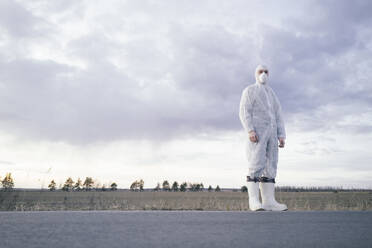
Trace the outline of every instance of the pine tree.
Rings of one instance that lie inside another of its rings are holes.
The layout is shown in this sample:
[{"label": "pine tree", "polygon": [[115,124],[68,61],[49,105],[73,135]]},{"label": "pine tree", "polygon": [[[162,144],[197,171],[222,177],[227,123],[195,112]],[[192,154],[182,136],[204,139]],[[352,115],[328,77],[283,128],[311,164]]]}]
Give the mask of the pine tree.
[{"label": "pine tree", "polygon": [[168,181],[166,180],[164,180],[162,185],[162,189],[165,191],[169,191],[170,190],[170,186]]},{"label": "pine tree", "polygon": [[185,182],[181,184],[180,187],[180,191],[183,192],[187,191],[187,183]]},{"label": "pine tree", "polygon": [[200,183],[200,191],[204,191],[204,187],[203,183]]},{"label": "pine tree", "polygon": [[218,184],[215,190],[216,192],[221,191],[220,186],[219,188]]},{"label": "pine tree", "polygon": [[211,185],[210,186],[209,184],[208,190],[210,193],[213,189]]},{"label": "pine tree", "polygon": [[56,184],[54,180],[52,180],[48,186],[49,190],[51,191],[55,191],[56,189]]},{"label": "pine tree", "polygon": [[14,181],[12,177],[11,178],[11,173],[7,173],[3,180],[1,181],[3,189],[6,191],[9,191],[13,189],[14,185]]},{"label": "pine tree", "polygon": [[82,188],[82,182],[80,178],[78,178],[78,179],[73,187],[73,190],[78,191],[80,191]]},{"label": "pine tree", "polygon": [[84,181],[83,185],[86,191],[91,190],[92,187],[94,183],[93,179],[90,177],[86,177],[85,181]]},{"label": "pine tree", "polygon": [[71,191],[73,187],[74,182],[70,176],[66,181],[64,185],[63,186],[62,190],[67,191]]},{"label": "pine tree", "polygon": [[131,184],[130,189],[132,191],[137,191],[139,187],[139,183],[137,180],[135,181]]},{"label": "pine tree", "polygon": [[172,191],[178,191],[179,189],[178,188],[178,184],[175,180],[174,183],[172,185]]},{"label": "pine tree", "polygon": [[117,189],[117,185],[114,181],[110,186],[112,191],[118,190]]},{"label": "pine tree", "polygon": [[241,192],[247,192],[247,185],[246,187],[245,185],[241,187]]},{"label": "pine tree", "polygon": [[144,182],[141,178],[138,182],[139,190],[142,191],[144,190]]}]

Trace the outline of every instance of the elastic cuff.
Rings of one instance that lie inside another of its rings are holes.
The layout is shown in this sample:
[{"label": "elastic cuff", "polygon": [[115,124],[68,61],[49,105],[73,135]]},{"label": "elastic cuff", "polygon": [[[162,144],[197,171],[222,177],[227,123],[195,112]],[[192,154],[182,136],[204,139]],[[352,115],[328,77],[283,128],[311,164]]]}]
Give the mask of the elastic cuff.
[{"label": "elastic cuff", "polygon": [[260,176],[259,181],[265,183],[272,182],[270,183],[275,183],[275,178],[271,178],[271,179],[267,177],[261,177]]},{"label": "elastic cuff", "polygon": [[254,181],[255,182],[259,182],[260,181],[258,177],[255,177],[253,178],[249,176],[247,176],[247,182]]}]

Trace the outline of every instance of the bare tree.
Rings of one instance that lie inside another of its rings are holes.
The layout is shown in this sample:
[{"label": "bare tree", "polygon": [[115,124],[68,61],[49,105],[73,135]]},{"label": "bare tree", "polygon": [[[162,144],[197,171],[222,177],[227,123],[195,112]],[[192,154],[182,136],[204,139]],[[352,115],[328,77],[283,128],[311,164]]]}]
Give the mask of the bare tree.
[{"label": "bare tree", "polygon": [[155,186],[154,191],[159,191],[161,186],[160,187],[160,183],[158,181],[156,188]]}]

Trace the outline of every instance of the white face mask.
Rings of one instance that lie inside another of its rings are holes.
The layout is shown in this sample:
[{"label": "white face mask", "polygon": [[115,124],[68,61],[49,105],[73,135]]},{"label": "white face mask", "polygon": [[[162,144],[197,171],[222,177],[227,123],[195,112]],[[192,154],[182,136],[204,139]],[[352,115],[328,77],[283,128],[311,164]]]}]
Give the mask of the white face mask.
[{"label": "white face mask", "polygon": [[259,75],[259,79],[260,83],[264,83],[267,82],[268,78],[268,75],[266,73],[262,73]]}]

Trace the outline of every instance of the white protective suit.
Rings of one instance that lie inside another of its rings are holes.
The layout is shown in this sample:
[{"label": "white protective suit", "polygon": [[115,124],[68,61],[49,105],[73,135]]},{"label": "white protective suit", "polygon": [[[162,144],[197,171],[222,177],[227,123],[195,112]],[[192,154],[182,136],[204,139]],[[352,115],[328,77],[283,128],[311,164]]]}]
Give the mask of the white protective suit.
[{"label": "white protective suit", "polygon": [[[246,144],[246,154],[248,161],[248,174],[251,178],[260,177],[266,177],[273,180],[276,176],[278,159],[278,138],[286,138],[285,128],[280,103],[276,95],[270,86],[265,82],[260,82],[258,71],[262,69],[267,70],[267,67],[263,65],[258,65],[255,71],[256,82],[248,86],[243,90],[240,103],[239,117],[247,135]],[[249,132],[254,130],[259,138],[257,143],[250,141],[249,136]]]}]

